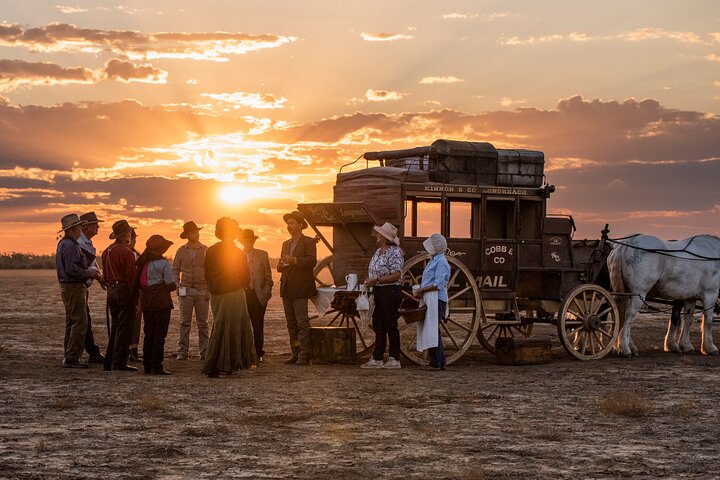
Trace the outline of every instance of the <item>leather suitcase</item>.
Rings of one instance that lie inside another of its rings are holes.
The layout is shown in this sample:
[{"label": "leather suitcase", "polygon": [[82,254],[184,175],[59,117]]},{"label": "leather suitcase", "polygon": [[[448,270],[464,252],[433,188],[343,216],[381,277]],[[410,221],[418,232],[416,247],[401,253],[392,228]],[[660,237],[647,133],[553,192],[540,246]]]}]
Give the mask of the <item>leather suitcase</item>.
[{"label": "leather suitcase", "polygon": [[331,364],[335,363],[344,364],[356,364],[356,332],[354,328],[350,327],[310,327],[310,355],[309,362],[317,364]]},{"label": "leather suitcase", "polygon": [[518,338],[505,337],[497,339],[495,343],[497,363],[503,365],[524,365],[545,364],[551,362],[551,357],[552,343],[549,337],[525,338]]}]

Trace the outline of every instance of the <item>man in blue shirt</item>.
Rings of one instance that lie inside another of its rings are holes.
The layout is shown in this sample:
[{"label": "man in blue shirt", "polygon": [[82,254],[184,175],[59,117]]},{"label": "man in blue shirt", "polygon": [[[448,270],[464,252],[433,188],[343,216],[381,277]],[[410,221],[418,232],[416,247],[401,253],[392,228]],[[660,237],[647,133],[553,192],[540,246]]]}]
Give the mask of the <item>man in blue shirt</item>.
[{"label": "man in blue shirt", "polygon": [[100,275],[98,268],[89,266],[88,259],[79,246],[78,241],[82,233],[82,226],[84,222],[75,214],[68,214],[61,219],[63,237],[58,244],[56,255],[56,266],[61,295],[65,309],[66,317],[64,344],[64,358],[62,364],[63,368],[87,368],[89,364],[79,361],[84,349],[87,326],[87,280],[92,278],[99,279]]}]

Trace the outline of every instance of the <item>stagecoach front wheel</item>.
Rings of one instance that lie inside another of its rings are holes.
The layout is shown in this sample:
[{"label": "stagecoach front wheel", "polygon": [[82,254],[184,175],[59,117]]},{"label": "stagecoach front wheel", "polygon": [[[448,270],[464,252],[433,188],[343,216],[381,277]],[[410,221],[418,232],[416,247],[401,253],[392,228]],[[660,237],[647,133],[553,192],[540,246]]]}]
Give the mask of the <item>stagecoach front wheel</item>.
[{"label": "stagecoach front wheel", "polygon": [[[312,326],[335,327],[348,327],[356,329],[356,351],[357,355],[361,356],[369,352],[374,348],[375,340],[374,333],[370,324],[365,324],[361,321],[358,313],[346,304],[338,309],[332,308],[322,316],[315,315],[310,317]],[[334,285],[333,274],[333,256],[329,255],[318,262],[313,272],[317,288],[330,287]]]},{"label": "stagecoach front wheel", "polygon": [[[451,274],[448,284],[448,298],[449,316],[446,322],[440,321],[440,331],[446,357],[446,364],[451,364],[461,357],[468,349],[474,340],[480,323],[480,294],[473,275],[465,265],[454,257],[448,256],[447,260],[451,268]],[[419,365],[427,364],[427,352],[418,352],[416,348],[417,336],[416,323],[406,324],[402,318],[398,321],[401,337],[401,351],[405,357]],[[431,258],[429,254],[420,254],[408,260],[403,267],[402,278],[403,298],[412,296],[411,290],[413,285],[420,285],[423,270]]]},{"label": "stagecoach front wheel", "polygon": [[560,342],[569,354],[580,360],[591,360],[603,358],[611,351],[619,334],[620,324],[618,308],[610,293],[598,285],[586,284],[578,286],[567,294],[558,313],[557,325]]}]

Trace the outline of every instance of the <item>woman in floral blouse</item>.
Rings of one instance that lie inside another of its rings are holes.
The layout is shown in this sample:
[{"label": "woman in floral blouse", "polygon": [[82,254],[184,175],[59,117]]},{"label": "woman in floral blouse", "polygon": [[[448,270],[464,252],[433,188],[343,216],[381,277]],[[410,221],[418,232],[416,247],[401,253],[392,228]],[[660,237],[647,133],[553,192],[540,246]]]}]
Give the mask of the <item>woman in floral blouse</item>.
[{"label": "woman in floral blouse", "polygon": [[[398,310],[402,299],[401,282],[401,274],[404,262],[404,253],[399,246],[400,241],[397,235],[397,228],[391,224],[386,222],[382,227],[374,226],[379,247],[373,256],[369,264],[368,275],[364,285],[373,287],[374,302],[375,306],[372,317],[372,325],[376,335],[375,349],[369,361],[360,368],[401,368],[400,359],[400,334],[398,328]],[[383,363],[386,346],[386,337],[389,341],[389,354],[387,363]]]}]

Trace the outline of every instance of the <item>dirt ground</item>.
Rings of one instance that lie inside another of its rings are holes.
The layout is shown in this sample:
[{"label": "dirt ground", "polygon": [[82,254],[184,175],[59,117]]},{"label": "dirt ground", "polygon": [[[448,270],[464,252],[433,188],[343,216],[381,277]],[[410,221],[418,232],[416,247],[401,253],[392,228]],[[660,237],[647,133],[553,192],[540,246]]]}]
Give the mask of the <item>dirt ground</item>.
[{"label": "dirt ground", "polygon": [[[536,326],[534,334],[553,334],[553,362],[547,365],[515,367],[494,365],[494,357],[477,345],[444,372],[427,372],[405,360],[401,370],[363,370],[347,365],[286,366],[287,334],[278,297],[272,298],[266,319],[266,359],[255,372],[212,379],[202,377],[198,358],[183,362],[174,361],[178,329],[175,309],[166,346],[166,367],[175,375],[164,377],[122,372],[104,372],[99,364],[87,370],[61,369],[64,313],[53,271],[0,271],[0,290],[5,298],[0,309],[0,477],[5,478],[446,478],[718,478],[718,388],[720,359],[694,355],[663,354],[664,315],[641,314],[633,333],[642,357],[582,362],[570,358],[559,345],[551,327]],[[104,294],[96,285],[90,290],[96,338],[105,347]],[[699,351],[699,325],[691,338]],[[195,355],[197,338],[190,347]]]}]

